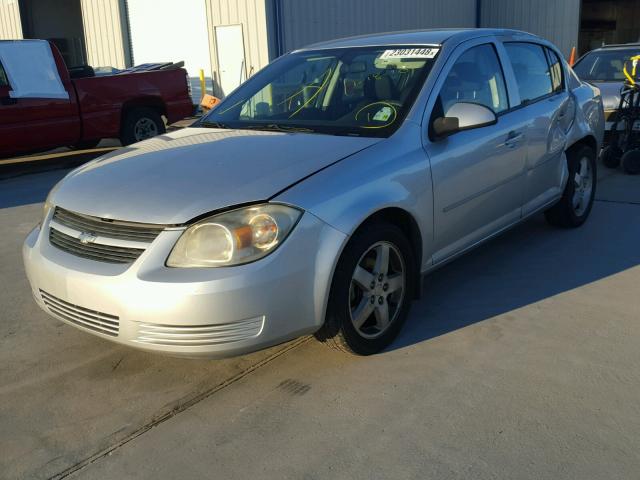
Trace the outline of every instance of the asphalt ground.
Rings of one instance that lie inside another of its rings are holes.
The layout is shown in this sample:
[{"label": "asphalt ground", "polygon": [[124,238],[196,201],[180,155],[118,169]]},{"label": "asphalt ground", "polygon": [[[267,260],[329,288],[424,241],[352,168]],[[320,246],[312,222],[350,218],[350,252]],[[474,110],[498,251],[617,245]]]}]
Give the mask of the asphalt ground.
[{"label": "asphalt ground", "polygon": [[55,170],[0,180],[0,450],[0,478],[103,478],[346,479],[403,478],[427,479],[633,479],[640,470],[640,178],[603,169],[591,218],[580,230],[554,230],[540,215],[427,277],[422,298],[414,303],[406,326],[397,341],[384,353],[368,358],[345,356],[307,338],[250,355],[221,361],[183,360],[135,351],[88,335],[48,317],[32,300],[20,257],[21,242],[40,217],[45,193],[66,171]]}]

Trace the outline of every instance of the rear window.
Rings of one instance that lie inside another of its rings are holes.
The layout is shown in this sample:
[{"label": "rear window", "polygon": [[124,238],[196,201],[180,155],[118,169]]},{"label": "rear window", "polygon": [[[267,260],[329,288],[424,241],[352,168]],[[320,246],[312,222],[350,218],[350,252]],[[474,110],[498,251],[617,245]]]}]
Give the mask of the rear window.
[{"label": "rear window", "polygon": [[550,69],[550,76],[552,84],[552,89],[555,94],[562,91],[564,83],[563,80],[563,75],[562,64],[559,58],[556,53],[549,49],[545,48],[548,58]]},{"label": "rear window", "polygon": [[504,44],[514,72],[520,96],[521,103],[530,103],[540,98],[550,94],[554,91],[554,86],[552,83],[552,77],[544,48],[538,44],[528,43],[510,42]]},{"label": "rear window", "polygon": [[622,82],[625,78],[623,71],[624,63],[633,56],[640,54],[640,48],[634,49],[623,49],[596,51],[588,53],[574,66],[574,70],[580,79],[587,81],[606,82]]}]

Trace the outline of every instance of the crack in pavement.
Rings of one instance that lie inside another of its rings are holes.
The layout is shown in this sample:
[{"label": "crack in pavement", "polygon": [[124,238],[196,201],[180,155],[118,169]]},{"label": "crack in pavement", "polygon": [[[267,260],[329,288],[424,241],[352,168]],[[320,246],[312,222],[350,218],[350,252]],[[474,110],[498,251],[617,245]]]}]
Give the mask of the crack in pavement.
[{"label": "crack in pavement", "polygon": [[257,363],[248,367],[232,377],[201,393],[179,404],[175,407],[138,428],[121,440],[103,449],[80,461],[61,472],[49,477],[49,480],[61,480],[77,472],[104,457],[109,455],[133,440],[141,436],[154,427],[174,417],[240,380],[283,355],[304,344],[311,340],[312,337],[308,336],[295,340],[291,344]]},{"label": "crack in pavement", "polygon": [[601,199],[595,199],[593,200],[597,202],[610,203],[616,204],[633,205],[640,205],[640,202],[628,201],[613,200]]}]

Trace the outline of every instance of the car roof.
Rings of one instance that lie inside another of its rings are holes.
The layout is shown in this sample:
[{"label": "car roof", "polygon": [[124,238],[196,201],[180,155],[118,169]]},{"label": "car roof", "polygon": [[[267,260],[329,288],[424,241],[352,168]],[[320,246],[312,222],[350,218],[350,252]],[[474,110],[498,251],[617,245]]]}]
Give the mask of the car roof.
[{"label": "car roof", "polygon": [[525,36],[531,39],[541,39],[536,36],[523,31],[504,29],[474,28],[452,28],[450,29],[435,29],[388,32],[343,38],[312,44],[297,50],[311,50],[369,46],[402,45],[441,45],[447,42],[457,41],[457,43],[479,37],[494,35],[510,35]]},{"label": "car roof", "polygon": [[640,43],[628,43],[626,44],[619,44],[603,45],[603,46],[593,50],[591,51],[594,52],[602,50],[622,50],[629,49],[640,48]]}]

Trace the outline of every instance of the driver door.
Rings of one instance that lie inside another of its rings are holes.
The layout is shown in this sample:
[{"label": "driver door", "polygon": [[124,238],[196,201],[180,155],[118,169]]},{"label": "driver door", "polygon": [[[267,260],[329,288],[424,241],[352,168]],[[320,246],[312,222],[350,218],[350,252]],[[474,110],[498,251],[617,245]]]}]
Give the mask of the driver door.
[{"label": "driver door", "polygon": [[[448,61],[433,91],[439,94],[429,102],[427,111],[430,134],[425,146],[431,164],[434,201],[434,264],[461,252],[519,220],[521,216],[522,191],[525,185],[524,173],[526,156],[526,122],[518,111],[510,110],[508,90],[495,44],[483,39],[460,47]],[[448,110],[458,102],[477,103],[490,109],[496,114],[497,122],[492,125],[460,131],[445,138],[434,138],[432,126],[435,119],[446,115]]]}]

